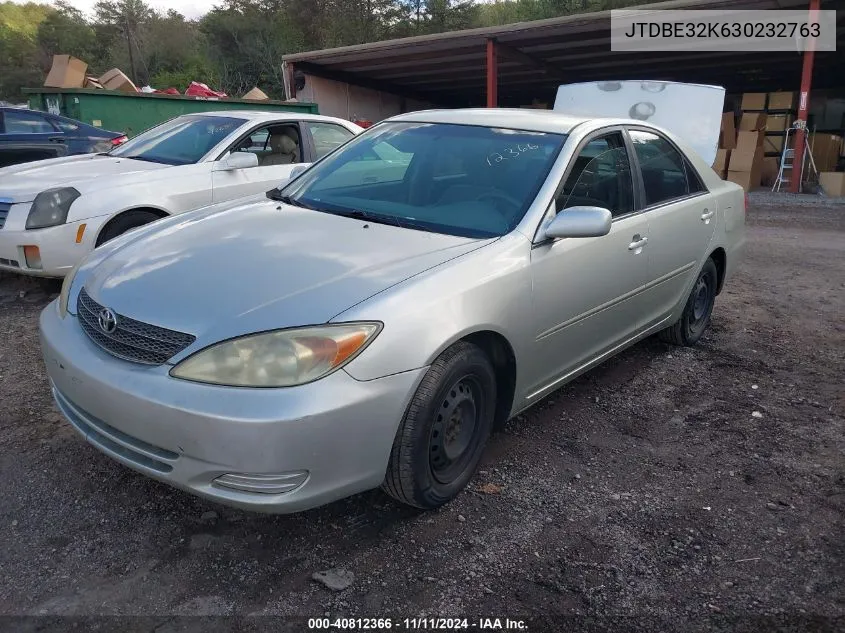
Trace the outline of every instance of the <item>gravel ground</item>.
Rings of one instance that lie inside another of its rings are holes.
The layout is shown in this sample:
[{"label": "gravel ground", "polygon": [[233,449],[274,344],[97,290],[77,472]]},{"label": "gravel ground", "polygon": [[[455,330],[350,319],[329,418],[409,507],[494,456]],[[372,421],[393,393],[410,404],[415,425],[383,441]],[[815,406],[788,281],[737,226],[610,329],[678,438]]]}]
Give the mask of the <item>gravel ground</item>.
[{"label": "gravel ground", "polygon": [[[400,507],[376,491],[295,516],[264,516],[224,508],[155,483],[109,460],[77,437],[52,407],[37,342],[37,313],[58,290],[57,283],[0,276],[0,615],[36,617],[0,620],[2,630],[88,630],[100,625],[104,631],[308,630],[306,621],[245,616],[525,617],[529,631],[610,630],[845,631],[845,320],[845,206],[806,197],[790,205],[753,195],[746,260],[717,303],[711,328],[697,348],[679,349],[648,339],[559,391],[495,434],[471,489],[441,511],[425,514]],[[148,616],[118,620],[62,619],[67,616]],[[312,576],[324,570],[323,581],[351,585],[334,592]],[[246,619],[178,618],[223,615]]]}]

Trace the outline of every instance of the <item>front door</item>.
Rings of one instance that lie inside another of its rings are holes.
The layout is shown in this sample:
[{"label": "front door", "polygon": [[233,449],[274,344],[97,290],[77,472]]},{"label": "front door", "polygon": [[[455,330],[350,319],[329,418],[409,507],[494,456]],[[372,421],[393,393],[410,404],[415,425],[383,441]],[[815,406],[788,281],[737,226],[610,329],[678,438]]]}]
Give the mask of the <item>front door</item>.
[{"label": "front door", "polygon": [[631,129],[629,133],[642,177],[645,213],[648,217],[650,229],[648,254],[649,268],[649,286],[646,293],[647,301],[646,326],[653,325],[667,318],[678,304],[685,301],[700,268],[715,230],[717,211],[715,197],[706,190],[694,169],[669,140],[651,131]]},{"label": "front door", "polygon": [[212,178],[214,203],[222,202],[268,191],[280,185],[289,178],[294,168],[305,163],[308,155],[299,125],[294,123],[284,125],[278,124],[257,129],[233,145],[225,155],[232,152],[249,152],[257,155],[259,164],[254,167],[225,171],[213,171]]},{"label": "front door", "polygon": [[534,245],[531,262],[534,300],[535,337],[533,368],[535,375],[527,377],[533,386],[529,393],[529,398],[545,395],[577,368],[607,353],[635,334],[641,326],[642,291],[647,281],[647,253],[650,243],[648,220],[637,209],[630,161],[621,130],[588,139],[579,152],[556,202],[557,213],[566,213],[567,208],[578,206],[597,206],[610,209],[614,218],[609,235],[592,238],[567,238]]}]

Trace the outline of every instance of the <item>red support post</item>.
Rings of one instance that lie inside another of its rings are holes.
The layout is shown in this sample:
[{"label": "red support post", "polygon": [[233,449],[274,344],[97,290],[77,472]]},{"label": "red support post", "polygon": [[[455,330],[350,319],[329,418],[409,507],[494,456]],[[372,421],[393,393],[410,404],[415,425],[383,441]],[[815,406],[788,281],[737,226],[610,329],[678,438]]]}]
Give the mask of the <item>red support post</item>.
[{"label": "red support post", "polygon": [[[800,192],[804,160],[803,159],[807,140],[806,135],[806,124],[808,112],[815,51],[815,41],[808,37],[807,48],[804,52],[799,102],[798,117],[799,125],[795,137],[792,173],[790,179],[790,191],[796,193]],[[810,0],[809,15],[809,24],[818,23],[818,13],[820,6],[820,0]]]},{"label": "red support post", "polygon": [[497,53],[495,40],[491,38],[487,40],[486,59],[486,82],[487,108],[494,108],[498,106],[497,95]]}]

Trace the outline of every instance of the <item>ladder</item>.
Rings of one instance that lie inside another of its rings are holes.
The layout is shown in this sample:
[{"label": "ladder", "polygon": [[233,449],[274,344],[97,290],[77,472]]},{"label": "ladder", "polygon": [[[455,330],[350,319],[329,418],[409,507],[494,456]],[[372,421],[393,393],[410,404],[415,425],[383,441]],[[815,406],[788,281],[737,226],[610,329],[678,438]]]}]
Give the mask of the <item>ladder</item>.
[{"label": "ladder", "polygon": [[799,192],[803,191],[804,174],[806,166],[808,162],[812,171],[811,174],[818,178],[818,172],[809,145],[809,138],[806,132],[806,121],[798,120],[791,128],[787,128],[784,140],[784,144],[778,174],[775,182],[772,188],[772,192],[780,192],[782,185],[788,185],[791,181],[795,156],[795,149],[790,147],[790,133],[794,133],[801,129],[805,131],[804,155],[800,167]]}]

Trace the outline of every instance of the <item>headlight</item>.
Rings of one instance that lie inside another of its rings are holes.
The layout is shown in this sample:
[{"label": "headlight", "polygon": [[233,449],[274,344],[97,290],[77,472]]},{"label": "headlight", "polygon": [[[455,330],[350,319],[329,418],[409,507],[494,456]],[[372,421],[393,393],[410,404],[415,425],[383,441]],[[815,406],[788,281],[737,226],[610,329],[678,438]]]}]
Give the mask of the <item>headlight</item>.
[{"label": "headlight", "polygon": [[26,229],[33,229],[44,228],[63,224],[66,220],[71,205],[81,194],[74,188],[68,187],[45,190],[37,195],[30,210],[26,223]]},{"label": "headlight", "polygon": [[68,307],[69,295],[74,278],[82,262],[75,265],[65,276],[63,280],[58,302],[58,308],[60,317],[63,318],[66,316]]},{"label": "headlight", "polygon": [[228,386],[253,387],[283,387],[299,385],[317,380],[346,364],[366,347],[380,331],[381,323],[351,323],[266,332],[222,342],[209,347],[184,360],[171,370],[170,374],[176,378]]}]

